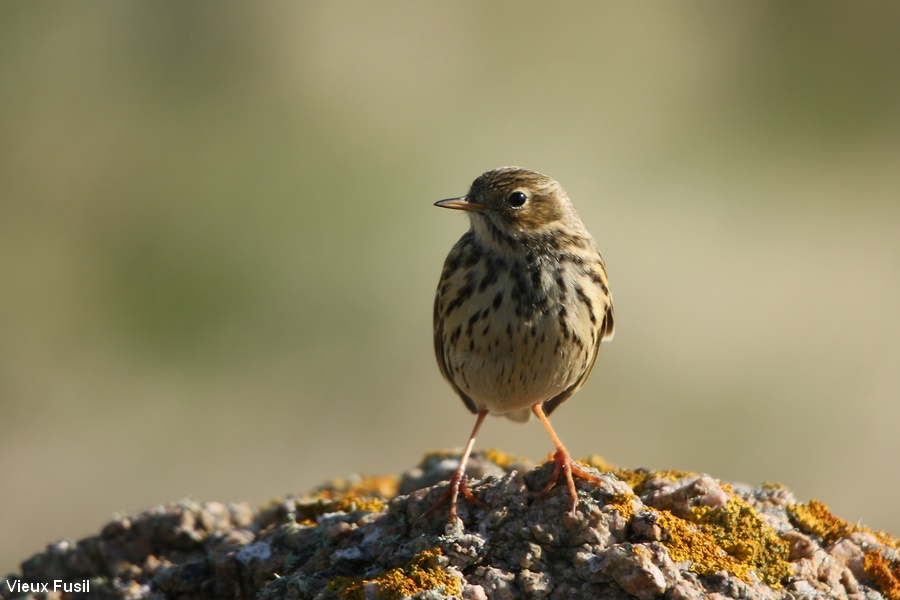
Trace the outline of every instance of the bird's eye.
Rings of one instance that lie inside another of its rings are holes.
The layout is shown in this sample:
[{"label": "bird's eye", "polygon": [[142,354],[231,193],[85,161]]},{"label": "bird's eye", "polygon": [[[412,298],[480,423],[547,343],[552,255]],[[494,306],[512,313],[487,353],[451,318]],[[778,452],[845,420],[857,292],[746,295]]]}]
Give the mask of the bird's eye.
[{"label": "bird's eye", "polygon": [[507,201],[510,206],[518,208],[524,205],[527,200],[527,196],[524,192],[520,191],[514,191],[507,197]]}]

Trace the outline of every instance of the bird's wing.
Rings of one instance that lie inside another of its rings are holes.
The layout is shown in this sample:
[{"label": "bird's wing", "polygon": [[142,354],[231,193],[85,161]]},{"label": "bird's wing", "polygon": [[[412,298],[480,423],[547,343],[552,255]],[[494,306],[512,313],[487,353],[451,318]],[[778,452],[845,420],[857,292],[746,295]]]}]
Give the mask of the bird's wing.
[{"label": "bird's wing", "polygon": [[446,341],[444,338],[441,315],[442,308],[440,291],[443,283],[443,276],[435,295],[433,317],[434,339],[434,345],[437,362],[440,370],[443,376],[458,394],[466,406],[473,414],[477,414],[478,410],[476,405],[473,400],[464,393],[454,381],[451,375],[450,365],[449,367],[444,350]]}]

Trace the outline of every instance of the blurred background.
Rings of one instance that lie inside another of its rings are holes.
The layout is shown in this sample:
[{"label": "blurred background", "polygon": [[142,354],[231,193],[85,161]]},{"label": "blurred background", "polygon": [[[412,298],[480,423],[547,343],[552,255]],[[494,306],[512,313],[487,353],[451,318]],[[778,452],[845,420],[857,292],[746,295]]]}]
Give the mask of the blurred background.
[{"label": "blurred background", "polygon": [[[616,303],[616,341],[604,347],[588,385],[553,416],[556,429],[576,457],[595,453],[620,466],[697,470],[731,481],[783,483],[802,501],[818,497],[846,520],[900,534],[898,459],[900,448],[900,5],[890,2],[456,3],[3,3],[0,7],[0,484],[0,574],[58,538],[90,536],[114,515],[181,499],[260,502],[354,473],[397,474],[416,464],[428,449],[462,447],[475,420],[440,377],[432,355],[432,297],[445,254],[468,226],[465,216],[431,207],[435,200],[462,194],[481,172],[510,163],[536,169],[562,181],[604,253]],[[552,446],[540,424],[491,419],[476,444],[542,461]]]}]

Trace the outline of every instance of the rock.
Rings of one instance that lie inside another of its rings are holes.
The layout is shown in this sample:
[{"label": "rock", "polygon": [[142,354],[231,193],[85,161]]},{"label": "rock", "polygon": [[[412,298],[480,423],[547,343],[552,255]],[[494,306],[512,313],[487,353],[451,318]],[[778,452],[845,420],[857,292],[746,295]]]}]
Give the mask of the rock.
[{"label": "rock", "polygon": [[[1,598],[201,599],[208,598],[316,599],[345,598],[590,599],[806,598],[811,597],[900,600],[900,541],[837,518],[820,502],[799,503],[780,486],[727,485],[709,476],[685,472],[618,469],[592,457],[586,464],[600,471],[601,485],[578,480],[579,504],[575,515],[569,514],[566,486],[558,486],[542,499],[536,498],[551,476],[552,465],[532,466],[494,451],[472,455],[468,486],[487,508],[460,501],[461,526],[447,527],[447,507],[428,512],[445,490],[455,453],[434,453],[401,477],[363,477],[326,484],[308,495],[277,500],[256,510],[244,504],[178,502],[112,521],[95,536],[76,542],[60,541],[22,563],[21,572],[8,575],[0,591]],[[55,581],[68,586],[65,591],[52,592]],[[46,583],[48,594],[35,593]]]}]

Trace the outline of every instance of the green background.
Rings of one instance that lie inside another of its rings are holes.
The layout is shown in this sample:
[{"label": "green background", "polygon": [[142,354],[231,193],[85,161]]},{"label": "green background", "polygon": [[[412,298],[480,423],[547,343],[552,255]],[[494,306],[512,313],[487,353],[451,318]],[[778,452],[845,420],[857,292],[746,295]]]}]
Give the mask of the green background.
[{"label": "green background", "polygon": [[[603,349],[588,385],[553,416],[556,429],[576,457],[596,453],[621,466],[699,470],[727,480],[784,483],[803,501],[815,496],[844,518],[899,534],[900,370],[900,6],[895,2],[600,2],[566,3],[119,2],[57,3],[35,1],[0,4],[0,574],[57,538],[91,535],[115,514],[182,499],[259,502],[356,472],[399,474],[430,449],[463,446],[474,420],[441,379],[431,352],[432,295],[446,252],[468,226],[464,216],[431,207],[439,199],[462,194],[481,172],[510,163],[540,170],[562,182],[605,255],[616,305],[617,339]],[[541,460],[552,447],[541,426],[490,419],[476,444]]]}]

